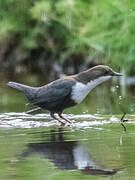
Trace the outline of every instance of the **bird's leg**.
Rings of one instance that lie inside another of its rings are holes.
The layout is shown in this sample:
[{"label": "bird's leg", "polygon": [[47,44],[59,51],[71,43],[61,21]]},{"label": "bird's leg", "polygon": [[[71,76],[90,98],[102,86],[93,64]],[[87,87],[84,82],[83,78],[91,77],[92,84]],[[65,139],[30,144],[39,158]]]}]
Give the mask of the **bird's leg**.
[{"label": "bird's leg", "polygon": [[52,118],[60,122],[62,127],[63,126],[66,124],[64,123],[57,118],[52,111],[51,114],[50,114]]},{"label": "bird's leg", "polygon": [[71,124],[73,123],[69,120],[63,117],[61,112],[58,113],[58,114],[60,118],[66,121]]}]

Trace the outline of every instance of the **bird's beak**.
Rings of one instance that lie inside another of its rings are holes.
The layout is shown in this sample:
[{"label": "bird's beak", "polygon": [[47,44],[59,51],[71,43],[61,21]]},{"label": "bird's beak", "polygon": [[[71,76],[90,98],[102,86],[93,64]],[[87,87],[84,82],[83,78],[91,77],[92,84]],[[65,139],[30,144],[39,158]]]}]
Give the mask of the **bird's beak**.
[{"label": "bird's beak", "polygon": [[122,73],[114,72],[113,71],[113,76],[123,76],[123,74]]}]

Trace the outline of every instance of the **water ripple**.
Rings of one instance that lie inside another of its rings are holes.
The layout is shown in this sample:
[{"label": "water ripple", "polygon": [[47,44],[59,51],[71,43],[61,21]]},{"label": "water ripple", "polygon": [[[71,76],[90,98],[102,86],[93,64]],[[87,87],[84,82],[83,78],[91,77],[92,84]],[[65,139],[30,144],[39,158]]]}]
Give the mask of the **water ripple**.
[{"label": "water ripple", "polygon": [[[49,114],[45,114],[43,113],[34,115],[23,113],[19,113],[12,112],[8,113],[0,114],[0,129],[20,128],[33,128],[44,127],[48,127],[58,125],[58,126],[60,125],[58,121],[52,119]],[[93,128],[93,126],[101,126],[105,124],[115,123],[119,123],[120,121],[120,119],[115,116],[110,116],[112,117],[95,114],[94,115],[88,114],[76,115],[70,114],[68,115],[64,114],[64,118],[65,117],[71,120],[73,124],[72,123],[72,127],[80,129],[81,128],[85,129],[88,128]],[[134,118],[135,120],[135,115],[130,115],[128,118],[129,121],[126,123],[135,123]],[[102,129],[102,127],[94,127],[97,129]],[[67,126],[69,125],[68,123]]]}]

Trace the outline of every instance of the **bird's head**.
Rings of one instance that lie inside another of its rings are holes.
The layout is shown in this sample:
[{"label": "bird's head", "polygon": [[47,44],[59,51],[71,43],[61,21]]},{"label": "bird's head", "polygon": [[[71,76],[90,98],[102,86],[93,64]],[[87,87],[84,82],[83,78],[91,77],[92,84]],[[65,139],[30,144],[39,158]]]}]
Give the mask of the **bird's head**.
[{"label": "bird's head", "polygon": [[96,66],[86,71],[82,72],[77,75],[77,79],[85,83],[86,85],[89,82],[93,81],[97,81],[98,83],[99,84],[103,82],[108,80],[109,79],[114,76],[122,76],[122,74],[114,71],[108,66],[104,65],[100,65]]},{"label": "bird's head", "polygon": [[122,76],[122,74],[114,71],[108,66],[104,65],[100,65],[96,66],[92,68],[89,70],[87,71],[94,76],[96,78],[100,77],[104,77],[111,76],[111,77],[116,76]]}]

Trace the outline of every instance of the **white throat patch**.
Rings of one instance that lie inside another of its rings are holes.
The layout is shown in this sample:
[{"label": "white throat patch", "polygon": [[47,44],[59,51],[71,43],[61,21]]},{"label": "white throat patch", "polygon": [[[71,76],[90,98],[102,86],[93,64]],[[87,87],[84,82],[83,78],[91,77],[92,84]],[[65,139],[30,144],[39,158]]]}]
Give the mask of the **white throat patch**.
[{"label": "white throat patch", "polygon": [[112,77],[113,76],[101,76],[103,77],[99,77],[98,79],[91,81],[86,84],[80,83],[82,82],[77,82],[72,88],[72,92],[71,96],[72,100],[73,100],[77,103],[78,103],[82,102],[85,97],[87,96],[90,91],[98,85],[104,82],[105,81],[106,81]]}]

